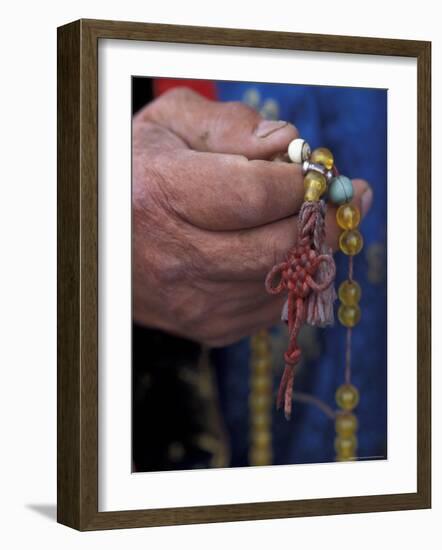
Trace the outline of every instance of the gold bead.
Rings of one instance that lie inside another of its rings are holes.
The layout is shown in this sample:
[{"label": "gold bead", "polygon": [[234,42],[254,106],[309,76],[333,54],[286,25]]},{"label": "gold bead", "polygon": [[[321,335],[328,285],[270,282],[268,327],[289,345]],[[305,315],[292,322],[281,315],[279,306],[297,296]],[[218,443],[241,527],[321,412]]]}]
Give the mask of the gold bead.
[{"label": "gold bead", "polygon": [[347,437],[336,436],[335,441],[335,449],[337,453],[347,454],[348,451],[355,451],[357,447],[357,439],[355,435],[351,435]]},{"label": "gold bead", "polygon": [[270,429],[271,421],[271,416],[269,413],[261,412],[262,413],[252,415],[250,422],[253,428],[253,429],[262,430],[266,430]]},{"label": "gold bead", "polygon": [[343,304],[350,306],[351,305],[357,305],[360,299],[361,295],[361,289],[358,283],[354,281],[347,280],[342,282],[339,288],[338,292],[339,298]]},{"label": "gold bead", "polygon": [[263,375],[269,373],[271,370],[271,360],[270,356],[263,356],[265,357],[260,357],[252,361],[252,369],[253,373],[259,375]]},{"label": "gold bead", "polygon": [[340,228],[347,230],[350,229],[355,229],[359,225],[360,221],[360,212],[358,208],[351,204],[347,203],[340,206],[337,211],[336,216],[337,222]]},{"label": "gold bead", "polygon": [[253,392],[257,394],[262,394],[266,392],[270,392],[270,382],[269,377],[256,375],[251,377],[250,385]]},{"label": "gold bead", "polygon": [[310,160],[311,162],[323,165],[327,170],[331,170],[333,166],[334,162],[333,156],[330,150],[324,147],[321,147],[314,150],[311,154]]},{"label": "gold bead", "polygon": [[253,447],[262,449],[263,448],[268,448],[271,444],[271,435],[269,431],[267,430],[261,430],[263,431],[258,431],[254,433],[252,431],[251,438],[252,445]]},{"label": "gold bead", "polygon": [[250,465],[255,466],[259,466],[268,465],[272,463],[272,452],[268,449],[263,449],[253,448],[250,453],[249,458]]},{"label": "gold bead", "polygon": [[357,447],[357,438],[353,435],[348,437],[343,437],[339,436],[335,438],[335,450],[337,454],[338,458],[345,459],[351,458],[355,456],[355,454]]},{"label": "gold bead", "polygon": [[319,192],[315,189],[309,188],[305,191],[304,198],[304,200],[307,201],[311,202],[315,202],[319,201],[321,196]]},{"label": "gold bead", "polygon": [[354,435],[358,427],[358,422],[356,416],[351,413],[341,412],[337,414],[335,423],[335,427],[337,434],[342,437],[348,437]]},{"label": "gold bead", "polygon": [[358,305],[349,305],[341,304],[338,310],[338,318],[342,325],[348,328],[352,328],[357,325],[360,320],[361,315],[361,311]]},{"label": "gold bead", "polygon": [[267,353],[269,353],[270,348],[268,340],[260,335],[255,335],[255,336],[251,338],[251,351],[257,355],[263,355]]},{"label": "gold bead", "polygon": [[265,394],[253,395],[253,393],[250,397],[250,409],[253,414],[257,414],[262,413],[268,411],[271,405],[271,397],[270,393],[266,392]]},{"label": "gold bead", "polygon": [[304,200],[309,201],[318,201],[321,196],[326,190],[326,179],[323,175],[318,172],[314,171],[308,171],[304,178],[304,187],[305,191]]},{"label": "gold bead", "polygon": [[358,230],[346,230],[341,233],[339,240],[339,245],[340,249],[344,254],[349,255],[355,255],[359,253],[362,248],[363,244],[363,238],[361,234]]},{"label": "gold bead", "polygon": [[350,411],[358,405],[359,401],[359,393],[356,387],[351,384],[343,384],[337,389],[335,397],[337,405],[342,409],[346,411]]}]

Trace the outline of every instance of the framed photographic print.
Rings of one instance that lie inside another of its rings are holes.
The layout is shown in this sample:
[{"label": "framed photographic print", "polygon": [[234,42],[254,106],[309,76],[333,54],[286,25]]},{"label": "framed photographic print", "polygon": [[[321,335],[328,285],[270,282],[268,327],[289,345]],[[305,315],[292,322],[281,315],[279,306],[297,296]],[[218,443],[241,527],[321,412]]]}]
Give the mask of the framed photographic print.
[{"label": "framed photographic print", "polygon": [[58,521],[79,530],[91,530],[427,508],[431,507],[430,300],[431,46],[429,42],[89,20],[80,20],[58,28]]}]

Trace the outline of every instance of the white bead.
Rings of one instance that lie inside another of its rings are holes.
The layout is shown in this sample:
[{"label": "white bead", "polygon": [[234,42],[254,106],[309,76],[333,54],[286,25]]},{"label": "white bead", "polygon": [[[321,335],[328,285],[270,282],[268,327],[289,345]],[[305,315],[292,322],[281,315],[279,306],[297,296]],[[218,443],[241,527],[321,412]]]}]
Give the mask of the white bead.
[{"label": "white bead", "polygon": [[304,139],[298,138],[290,143],[288,147],[288,153],[289,157],[292,162],[300,164],[309,158],[311,153],[311,149],[308,143]]}]

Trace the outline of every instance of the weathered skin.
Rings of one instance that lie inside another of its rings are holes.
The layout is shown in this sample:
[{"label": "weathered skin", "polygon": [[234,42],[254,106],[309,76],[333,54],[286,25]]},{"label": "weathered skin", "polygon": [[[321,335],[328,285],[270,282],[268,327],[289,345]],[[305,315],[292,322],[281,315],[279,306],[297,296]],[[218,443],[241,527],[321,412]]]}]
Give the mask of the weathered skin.
[{"label": "weathered skin", "polygon": [[[303,200],[303,180],[300,166],[283,162],[268,162],[285,151],[290,141],[298,136],[297,128],[281,121],[271,123],[263,120],[257,112],[238,102],[221,103],[210,101],[187,89],[177,88],[165,94],[137,113],[133,121],[133,258],[134,318],[137,322],[184,336],[211,346],[226,345],[279,321],[284,297],[268,296],[264,284],[265,276],[275,263],[280,262],[297,237],[296,217]],[[365,213],[371,201],[369,184],[361,180],[354,180],[355,194],[353,202]],[[330,207],[327,216],[328,243],[335,248],[340,230],[335,226],[335,208]]]}]

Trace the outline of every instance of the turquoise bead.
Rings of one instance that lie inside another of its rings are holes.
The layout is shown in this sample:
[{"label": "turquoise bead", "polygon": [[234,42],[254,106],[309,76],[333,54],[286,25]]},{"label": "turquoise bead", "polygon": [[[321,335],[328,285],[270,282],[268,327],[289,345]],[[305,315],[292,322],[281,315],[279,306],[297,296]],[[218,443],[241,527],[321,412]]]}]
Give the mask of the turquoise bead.
[{"label": "turquoise bead", "polygon": [[350,201],[353,197],[353,186],[351,181],[348,177],[341,175],[335,177],[330,181],[328,193],[329,199],[332,202],[336,204],[343,204]]}]

